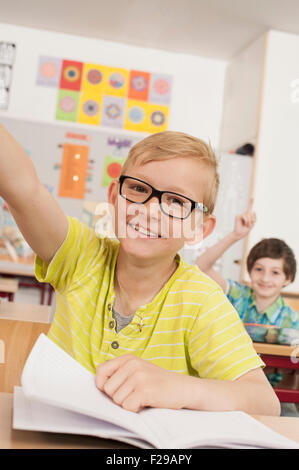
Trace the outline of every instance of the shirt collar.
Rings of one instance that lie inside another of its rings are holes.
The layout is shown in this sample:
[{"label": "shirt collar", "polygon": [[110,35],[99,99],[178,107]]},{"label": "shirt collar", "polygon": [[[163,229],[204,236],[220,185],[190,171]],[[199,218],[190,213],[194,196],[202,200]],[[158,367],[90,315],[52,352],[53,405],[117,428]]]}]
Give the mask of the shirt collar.
[{"label": "shirt collar", "polygon": [[[285,305],[285,303],[281,295],[280,295],[273,304],[268,307],[268,308],[261,313],[264,315],[266,315],[270,323],[273,324],[275,323],[278,316],[281,310]],[[252,290],[251,297],[251,301],[249,305],[249,308],[253,307],[257,310],[255,297]]]}]

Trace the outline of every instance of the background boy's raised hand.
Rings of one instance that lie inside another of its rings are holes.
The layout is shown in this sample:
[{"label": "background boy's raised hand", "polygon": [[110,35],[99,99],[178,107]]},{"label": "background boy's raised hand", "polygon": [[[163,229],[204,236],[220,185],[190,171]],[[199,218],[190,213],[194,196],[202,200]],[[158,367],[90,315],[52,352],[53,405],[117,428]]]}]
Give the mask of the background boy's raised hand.
[{"label": "background boy's raised hand", "polygon": [[241,239],[249,234],[255,224],[256,220],[256,214],[253,210],[253,204],[254,200],[255,199],[251,198],[247,209],[244,213],[240,214],[235,217],[235,223],[233,233],[237,240]]}]

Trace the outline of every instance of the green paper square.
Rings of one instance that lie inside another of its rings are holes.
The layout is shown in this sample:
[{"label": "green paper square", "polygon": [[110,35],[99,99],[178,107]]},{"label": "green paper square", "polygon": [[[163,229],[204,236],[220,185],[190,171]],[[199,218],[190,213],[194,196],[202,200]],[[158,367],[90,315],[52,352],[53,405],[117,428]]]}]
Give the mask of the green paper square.
[{"label": "green paper square", "polygon": [[56,120],[62,120],[76,122],[77,120],[79,101],[79,97],[80,93],[75,91],[66,90],[60,89],[58,92],[57,104],[56,113]]},{"label": "green paper square", "polygon": [[103,175],[102,183],[103,187],[108,187],[113,180],[114,179],[118,178],[118,176],[112,177],[109,173],[109,165],[114,164],[118,164],[122,167],[126,159],[126,157],[119,157],[105,156]]}]

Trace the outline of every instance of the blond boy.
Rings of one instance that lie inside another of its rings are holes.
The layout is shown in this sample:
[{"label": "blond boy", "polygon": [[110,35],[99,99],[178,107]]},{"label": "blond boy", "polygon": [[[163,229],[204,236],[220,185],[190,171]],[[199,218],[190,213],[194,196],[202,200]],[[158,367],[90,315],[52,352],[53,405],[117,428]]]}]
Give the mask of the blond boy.
[{"label": "blond boy", "polygon": [[[214,229],[215,219],[212,215],[218,187],[217,163],[213,151],[202,140],[177,132],[167,132],[150,136],[131,149],[120,179],[112,182],[108,191],[108,201],[114,207],[116,240],[96,237],[95,232],[75,219],[66,217],[56,202],[40,182],[27,154],[4,129],[0,126],[0,194],[7,202],[24,236],[36,254],[36,276],[41,281],[50,282],[56,290],[57,306],[49,337],[88,369],[96,374],[96,386],[127,410],[138,411],[146,406],[208,410],[243,410],[249,413],[280,415],[280,405],[261,368],[264,364],[257,355],[238,315],[218,285],[196,267],[192,267],[183,262],[177,254],[184,244],[198,242],[200,237],[205,237]],[[119,234],[125,226],[125,234]]]}]

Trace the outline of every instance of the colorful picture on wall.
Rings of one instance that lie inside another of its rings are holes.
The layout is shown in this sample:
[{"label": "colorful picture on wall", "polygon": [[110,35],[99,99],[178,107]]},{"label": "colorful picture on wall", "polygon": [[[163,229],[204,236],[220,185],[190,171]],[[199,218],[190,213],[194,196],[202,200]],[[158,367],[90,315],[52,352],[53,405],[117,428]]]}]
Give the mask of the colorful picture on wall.
[{"label": "colorful picture on wall", "polygon": [[42,55],[39,59],[37,79],[37,84],[40,85],[47,86],[58,87],[60,82],[60,78],[62,59],[43,56]]},{"label": "colorful picture on wall", "polygon": [[146,72],[132,70],[130,73],[129,84],[128,99],[134,99],[138,100],[147,101],[148,99],[149,92],[150,74]]},{"label": "colorful picture on wall", "polygon": [[63,60],[62,64],[60,82],[60,88],[69,90],[80,91],[81,87],[82,71],[83,67],[83,63],[79,62],[71,61],[67,60]]},{"label": "colorful picture on wall", "polygon": [[79,199],[84,199],[87,173],[87,169],[89,150],[89,146],[70,144],[64,144],[63,151],[63,156],[61,168],[59,191],[58,195],[61,197],[65,197]]},{"label": "colorful picture on wall", "polygon": [[153,133],[168,129],[169,108],[172,90],[172,76],[167,74],[153,73],[136,70],[129,70],[122,68],[47,57],[40,57],[37,82],[38,85],[58,87],[58,95],[56,115],[56,119],[141,132],[146,133]]},{"label": "colorful picture on wall", "polygon": [[122,167],[126,159],[126,157],[118,158],[119,157],[109,156],[105,156],[104,165],[102,184],[104,187],[108,187],[113,179],[117,179],[120,175]]},{"label": "colorful picture on wall", "polygon": [[66,90],[59,90],[57,104],[56,115],[56,119],[75,122],[77,121],[78,110],[79,100],[79,93],[74,91]]},{"label": "colorful picture on wall", "polygon": [[109,67],[111,68],[107,68],[107,78],[105,86],[105,94],[110,95],[116,96],[123,97],[127,96],[129,73],[126,69],[116,68]]},{"label": "colorful picture on wall", "polygon": [[82,92],[87,92],[95,94],[102,94],[105,85],[107,73],[107,67],[89,63],[85,63],[83,68],[82,83]]},{"label": "colorful picture on wall", "polygon": [[101,125],[117,128],[123,128],[125,112],[126,103],[124,98],[119,97],[115,96],[110,96],[106,95],[103,99],[102,108],[101,121]]},{"label": "colorful picture on wall", "polygon": [[152,74],[151,76],[149,96],[149,102],[154,103],[159,103],[163,104],[168,105],[170,102],[172,87],[172,77],[168,75],[163,74]]},{"label": "colorful picture on wall", "polygon": [[79,111],[78,122],[89,124],[98,125],[100,121],[101,107],[102,103],[101,102],[101,95],[97,96],[89,93],[82,93],[80,102],[79,107]]}]

